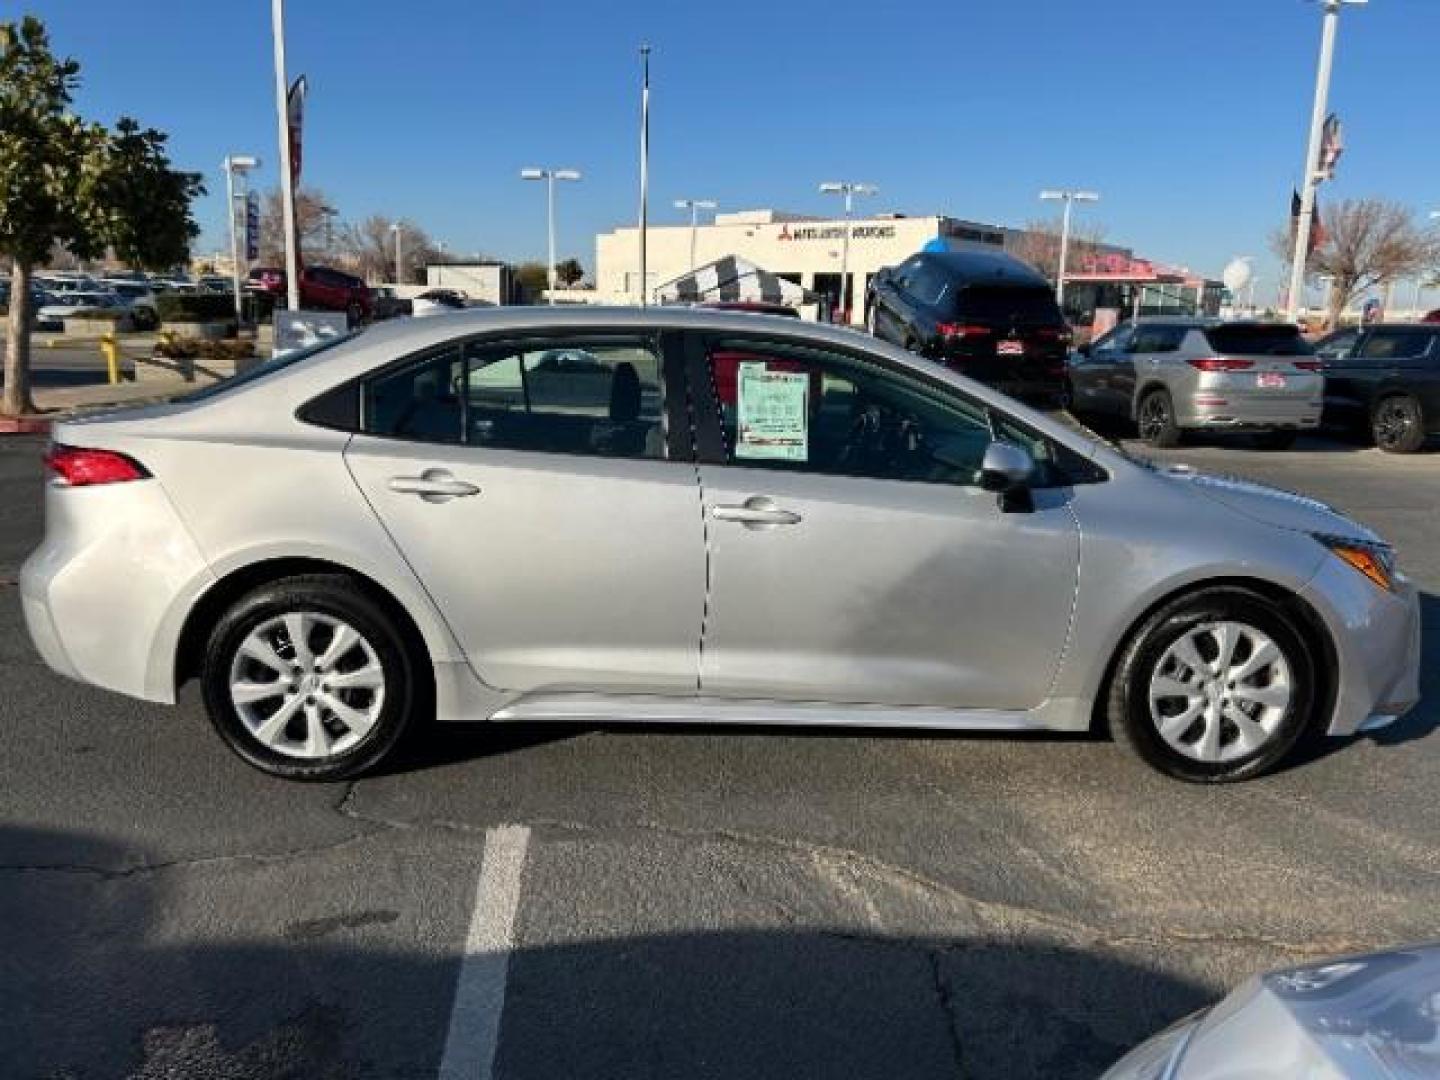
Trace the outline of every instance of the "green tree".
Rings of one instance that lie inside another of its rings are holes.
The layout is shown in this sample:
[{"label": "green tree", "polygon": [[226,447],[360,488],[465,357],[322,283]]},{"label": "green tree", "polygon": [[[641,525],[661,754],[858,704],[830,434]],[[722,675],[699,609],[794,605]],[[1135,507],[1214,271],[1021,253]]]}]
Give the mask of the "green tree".
[{"label": "green tree", "polygon": [[579,260],[572,257],[558,263],[556,269],[558,281],[567,288],[573,286],[582,280],[584,276],[584,269]]},{"label": "green tree", "polygon": [[183,261],[196,230],[189,201],[203,190],[198,176],[173,171],[164,150],[164,136],[122,117],[114,132],[76,117],[69,110],[80,67],[73,59],[55,57],[42,22],[29,15],[19,22],[0,23],[0,255],[11,260],[12,272],[2,411],[12,416],[34,410],[30,390],[30,289],[34,266],[45,263],[56,244],[78,258],[97,258],[108,246],[134,265],[161,265]]},{"label": "green tree", "polygon": [[528,302],[538,302],[548,287],[548,269],[545,263],[530,261],[515,266],[513,277],[523,291]]}]

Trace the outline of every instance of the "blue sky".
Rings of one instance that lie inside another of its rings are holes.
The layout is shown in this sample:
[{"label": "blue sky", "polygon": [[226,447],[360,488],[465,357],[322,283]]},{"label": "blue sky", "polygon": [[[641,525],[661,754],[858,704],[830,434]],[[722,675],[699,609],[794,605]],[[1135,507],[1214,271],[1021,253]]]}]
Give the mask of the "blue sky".
[{"label": "blue sky", "polygon": [[[585,181],[564,187],[560,204],[560,249],[592,267],[595,232],[635,220],[639,42],[652,43],[652,222],[678,221],[674,197],[711,197],[730,209],[767,206],[824,213],[832,208],[814,189],[820,179],[852,178],[880,185],[874,209],[953,215],[1013,225],[1045,214],[1035,195],[1042,186],[1084,186],[1103,193],[1092,214],[1113,240],[1154,258],[1216,273],[1233,254],[1261,255],[1262,294],[1277,281],[1264,236],[1284,218],[1302,155],[1320,26],[1317,4],[1298,0],[912,0],[907,3],[688,3],[474,0],[289,0],[289,71],[310,79],[304,180],[325,190],[346,220],[377,212],[414,218],[452,250],[522,258],[543,254],[543,189],[517,179],[528,164],[580,167]],[[110,122],[123,112],[170,132],[177,163],[205,173],[212,194],[197,208],[206,247],[218,246],[223,212],[222,156],[249,151],[263,158],[262,186],[275,183],[276,138],[267,0],[0,0],[0,19],[33,12],[48,21],[57,50],[82,61],[81,113]],[[1381,194],[1424,210],[1440,205],[1440,151],[1426,79],[1440,43],[1440,0],[1375,0],[1343,14],[1332,102],[1345,119],[1348,149],[1338,177],[1321,198]]]}]

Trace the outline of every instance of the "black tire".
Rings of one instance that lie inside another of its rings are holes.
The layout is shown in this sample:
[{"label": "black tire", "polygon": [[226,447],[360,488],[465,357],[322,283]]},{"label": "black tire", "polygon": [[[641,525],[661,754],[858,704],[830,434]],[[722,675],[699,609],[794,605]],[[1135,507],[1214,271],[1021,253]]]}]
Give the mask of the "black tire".
[{"label": "black tire", "polygon": [[1167,390],[1161,389],[1152,389],[1143,396],[1137,410],[1137,429],[1141,438],[1150,445],[1161,448],[1179,446],[1183,434],[1176,422],[1174,404]]},{"label": "black tire", "polygon": [[[348,578],[340,574],[315,574],[286,578],[261,586],[237,600],[218,621],[207,641],[201,673],[202,694],[212,723],[224,742],[247,763],[264,772],[284,779],[323,782],[349,779],[373,769],[400,744],[422,699],[421,658],[408,651],[390,616]],[[258,626],[294,611],[339,619],[359,633],[373,650],[384,675],[383,695],[374,725],[346,751],[319,758],[298,758],[268,747],[250,730],[230,696],[231,669],[242,644]]]},{"label": "black tire", "polygon": [[[1275,767],[1313,725],[1315,662],[1304,638],[1288,614],[1273,601],[1257,593],[1238,587],[1213,587],[1185,595],[1163,606],[1140,626],[1122,648],[1106,697],[1105,711],[1112,737],[1126,750],[1160,772],[1188,782],[1209,783],[1233,782],[1257,777]],[[1152,716],[1149,695],[1150,680],[1172,645],[1203,624],[1221,621],[1244,623],[1268,636],[1283,656],[1290,672],[1291,694],[1287,708],[1266,739],[1256,750],[1228,761],[1204,762],[1183,754],[1163,739]]]},{"label": "black tire", "polygon": [[359,302],[352,302],[346,307],[347,321],[350,327],[353,328],[359,325],[363,318],[363,311]]},{"label": "black tire", "polygon": [[1297,437],[1297,432],[1293,430],[1279,429],[1256,433],[1253,437],[1255,445],[1261,449],[1269,451],[1285,451],[1293,447]]},{"label": "black tire", "polygon": [[1419,401],[1413,396],[1406,394],[1396,394],[1381,399],[1372,409],[1370,431],[1376,446],[1385,453],[1414,453],[1420,450],[1426,441],[1424,417]]}]

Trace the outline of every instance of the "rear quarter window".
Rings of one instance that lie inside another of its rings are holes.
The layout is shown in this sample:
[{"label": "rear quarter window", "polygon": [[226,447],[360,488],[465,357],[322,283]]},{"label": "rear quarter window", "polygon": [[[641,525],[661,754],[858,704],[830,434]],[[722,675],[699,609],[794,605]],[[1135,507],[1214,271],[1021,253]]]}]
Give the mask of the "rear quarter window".
[{"label": "rear quarter window", "polygon": [[1209,344],[1217,353],[1233,355],[1288,356],[1314,355],[1314,348],[1300,333],[1296,327],[1284,325],[1270,326],[1254,326],[1234,324],[1206,328],[1204,335]]}]

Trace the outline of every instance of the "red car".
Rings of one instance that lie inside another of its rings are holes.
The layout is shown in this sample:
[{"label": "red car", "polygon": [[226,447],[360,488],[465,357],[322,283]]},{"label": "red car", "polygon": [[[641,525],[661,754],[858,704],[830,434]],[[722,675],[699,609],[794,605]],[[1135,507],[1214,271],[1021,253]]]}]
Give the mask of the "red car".
[{"label": "red car", "polygon": [[[319,266],[302,267],[299,290],[301,307],[310,310],[345,311],[353,323],[372,316],[373,302],[371,291],[360,278],[331,268]],[[247,287],[282,298],[286,292],[286,278],[283,270],[267,267],[252,268],[247,277]]]},{"label": "red car", "polygon": [[1440,323],[1440,309],[1436,309],[1429,312],[1420,320],[1425,323]]}]

